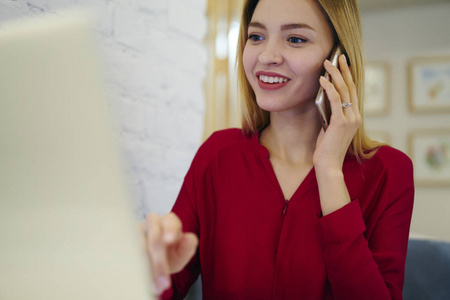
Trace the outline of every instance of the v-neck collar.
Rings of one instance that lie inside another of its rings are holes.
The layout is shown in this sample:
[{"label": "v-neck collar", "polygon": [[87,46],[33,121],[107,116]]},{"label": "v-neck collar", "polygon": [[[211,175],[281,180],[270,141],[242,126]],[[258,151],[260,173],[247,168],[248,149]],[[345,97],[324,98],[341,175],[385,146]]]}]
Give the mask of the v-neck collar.
[{"label": "v-neck collar", "polygon": [[315,180],[315,171],[314,166],[312,167],[299,185],[293,194],[290,199],[285,199],[282,189],[277,177],[274,169],[270,161],[270,154],[267,148],[261,144],[259,140],[262,129],[251,136],[251,142],[256,150],[256,155],[263,159],[263,163],[267,166],[268,174],[271,178],[276,184],[280,194],[283,201],[287,201],[291,202],[291,200],[297,198],[297,194],[305,193],[309,185],[311,188],[311,182]]}]

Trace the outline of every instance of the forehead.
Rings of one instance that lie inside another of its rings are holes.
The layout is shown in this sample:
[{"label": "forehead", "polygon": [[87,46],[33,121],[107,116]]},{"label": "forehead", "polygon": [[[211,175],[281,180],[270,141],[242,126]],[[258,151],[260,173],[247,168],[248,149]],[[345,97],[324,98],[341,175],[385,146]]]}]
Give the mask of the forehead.
[{"label": "forehead", "polygon": [[292,24],[299,23],[306,24],[312,27],[316,30],[329,30],[330,26],[325,13],[318,2],[314,0],[259,0],[252,17],[251,22],[256,22],[264,24],[267,26],[273,25],[274,26],[280,26],[284,24]]}]

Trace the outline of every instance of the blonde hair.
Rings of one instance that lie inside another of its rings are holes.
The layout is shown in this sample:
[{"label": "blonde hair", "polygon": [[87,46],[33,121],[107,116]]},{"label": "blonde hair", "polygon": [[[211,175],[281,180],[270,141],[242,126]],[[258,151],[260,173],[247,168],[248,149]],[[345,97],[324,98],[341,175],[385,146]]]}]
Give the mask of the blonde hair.
[{"label": "blonde hair", "polygon": [[[362,41],[362,29],[360,19],[360,15],[357,0],[315,0],[322,8],[328,19],[337,39],[336,42],[340,42],[347,54],[354,81],[356,86],[359,103],[359,110],[363,115],[364,75],[363,48]],[[258,106],[254,92],[246,77],[243,65],[243,52],[247,41],[248,27],[259,0],[245,0],[241,23],[238,43],[237,60],[237,74],[239,83],[241,110],[242,128],[246,135],[251,135],[262,129],[270,123],[270,115],[268,111],[265,111]],[[370,158],[375,152],[374,150],[383,145],[368,138],[365,133],[363,123],[356,133],[348,149],[348,153],[355,156],[359,160]]]}]

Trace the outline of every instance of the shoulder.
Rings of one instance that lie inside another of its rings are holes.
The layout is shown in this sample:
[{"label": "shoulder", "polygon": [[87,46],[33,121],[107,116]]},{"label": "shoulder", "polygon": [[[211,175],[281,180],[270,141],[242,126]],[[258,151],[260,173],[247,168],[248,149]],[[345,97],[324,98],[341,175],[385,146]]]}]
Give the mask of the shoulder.
[{"label": "shoulder", "polygon": [[237,128],[233,128],[231,129],[227,129],[214,132],[202,145],[199,150],[199,152],[203,153],[205,152],[214,154],[220,151],[229,147],[243,142],[249,138],[244,134],[242,130]]},{"label": "shoulder", "polygon": [[402,209],[408,209],[412,208],[414,199],[414,184],[413,167],[411,159],[404,153],[396,149],[389,146],[383,146],[375,150],[373,156],[364,160],[361,164],[354,159],[348,169],[348,176],[346,181],[351,197],[360,200],[360,204],[364,212],[369,215],[380,216],[382,212],[396,203],[401,203]]},{"label": "shoulder", "polygon": [[355,181],[355,184],[362,184],[362,185],[395,182],[399,180],[413,181],[413,165],[411,159],[406,154],[401,151],[389,146],[383,146],[376,149],[372,150],[368,158],[365,158],[360,161],[354,156],[348,156],[344,164],[343,170],[346,176]]},{"label": "shoulder", "polygon": [[241,142],[246,139],[246,137],[244,133],[241,129],[235,128],[230,128],[232,129],[227,129],[214,132],[205,142],[201,147],[215,148],[219,149],[231,145],[229,144],[233,144]]},{"label": "shoulder", "polygon": [[393,196],[394,198],[405,191],[409,191],[413,192],[414,188],[414,184],[413,165],[411,159],[404,153],[396,149],[389,146],[383,146],[377,150],[373,157],[364,162],[363,165],[364,173],[368,181],[381,186]]},{"label": "shoulder", "polygon": [[383,146],[378,149],[372,158],[368,160],[369,165],[372,164],[376,164],[378,165],[390,173],[406,172],[411,173],[413,169],[413,165],[411,160],[406,154],[399,150],[389,146]]},{"label": "shoulder", "polygon": [[361,163],[356,160],[356,158],[350,158],[344,166],[344,172],[347,177],[348,184],[352,185],[356,189],[361,189],[362,193],[369,189],[374,189],[387,188],[395,190],[399,188],[412,186],[414,181],[413,176],[413,167],[411,159],[404,153],[396,149],[389,146],[383,146],[373,151],[371,158],[364,159]]},{"label": "shoulder", "polygon": [[200,165],[204,166],[208,164],[223,151],[234,149],[238,146],[249,141],[251,137],[246,136],[242,130],[237,128],[233,128],[231,129],[227,129],[214,132],[201,146],[198,151],[194,159],[194,162]]}]

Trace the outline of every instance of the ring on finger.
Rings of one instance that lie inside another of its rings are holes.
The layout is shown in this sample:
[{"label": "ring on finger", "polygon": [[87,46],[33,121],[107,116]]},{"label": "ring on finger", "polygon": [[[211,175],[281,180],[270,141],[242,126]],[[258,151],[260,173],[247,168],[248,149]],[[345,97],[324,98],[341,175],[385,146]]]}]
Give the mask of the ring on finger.
[{"label": "ring on finger", "polygon": [[349,103],[343,102],[342,104],[342,108],[344,108],[344,109],[349,107],[353,104],[350,102]]}]

